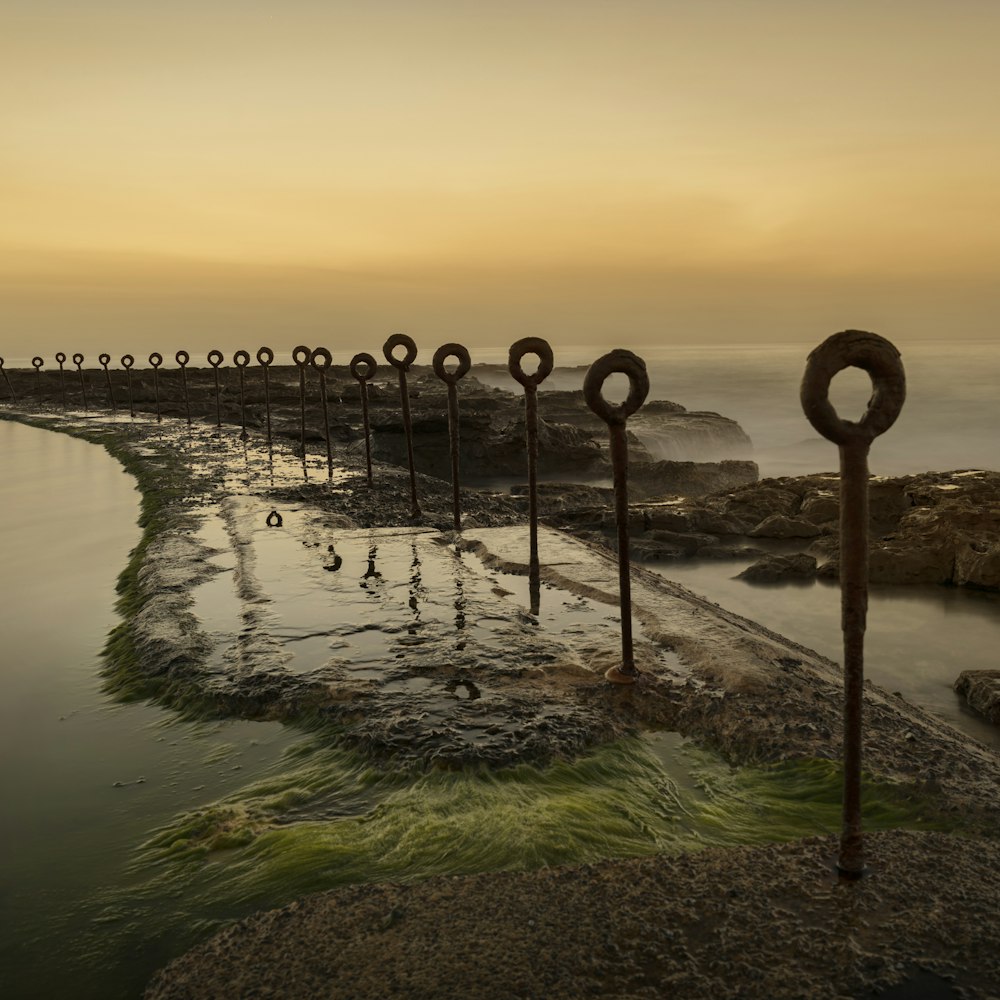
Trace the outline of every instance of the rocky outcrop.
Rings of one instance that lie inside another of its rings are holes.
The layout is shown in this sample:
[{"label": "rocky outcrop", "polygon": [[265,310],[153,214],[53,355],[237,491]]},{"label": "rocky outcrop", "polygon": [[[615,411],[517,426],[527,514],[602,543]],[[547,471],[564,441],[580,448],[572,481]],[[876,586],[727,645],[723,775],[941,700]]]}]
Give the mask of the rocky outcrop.
[{"label": "rocky outcrop", "polygon": [[699,462],[657,461],[653,462],[630,462],[629,471],[630,496],[641,498],[665,496],[679,496],[695,497],[758,481],[759,473],[756,462],[746,461]]},{"label": "rocky outcrop", "polygon": [[763,556],[739,574],[737,578],[756,583],[776,583],[792,580],[809,580],[816,576],[817,564],[815,558],[805,553],[795,553],[789,555],[771,554]]},{"label": "rocky outcrop", "polygon": [[971,709],[995,725],[1000,725],[1000,670],[974,670],[962,672],[955,682],[954,689],[959,695],[963,696]]}]

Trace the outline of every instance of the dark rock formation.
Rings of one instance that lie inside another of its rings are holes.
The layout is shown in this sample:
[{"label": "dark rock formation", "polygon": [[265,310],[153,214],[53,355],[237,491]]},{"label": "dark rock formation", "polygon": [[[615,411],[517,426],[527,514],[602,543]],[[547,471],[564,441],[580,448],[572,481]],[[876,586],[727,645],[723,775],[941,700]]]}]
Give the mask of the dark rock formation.
[{"label": "dark rock formation", "polygon": [[995,725],[1000,725],[1000,670],[974,670],[962,672],[954,683],[954,690],[965,698],[969,707]]},{"label": "dark rock formation", "polygon": [[816,558],[804,553],[794,553],[789,555],[772,554],[763,556],[738,575],[738,578],[755,583],[776,583],[791,580],[808,580],[815,577],[817,567]]}]

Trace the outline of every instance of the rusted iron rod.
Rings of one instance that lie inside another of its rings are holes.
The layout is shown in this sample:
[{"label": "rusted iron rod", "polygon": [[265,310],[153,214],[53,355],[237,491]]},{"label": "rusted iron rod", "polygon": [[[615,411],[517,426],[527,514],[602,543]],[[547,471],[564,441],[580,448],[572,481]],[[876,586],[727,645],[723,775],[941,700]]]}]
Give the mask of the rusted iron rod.
[{"label": "rusted iron rod", "polygon": [[178,350],[175,355],[175,359],[181,370],[182,380],[182,389],[184,398],[186,418],[189,428],[192,422],[189,398],[188,385],[186,374],[186,367],[190,360],[190,356],[188,352],[184,350]]},{"label": "rusted iron rod", "polygon": [[[538,501],[537,478],[538,438],[537,388],[552,371],[554,361],[551,347],[543,338],[527,337],[519,340],[509,347],[508,368],[513,378],[524,387],[525,395],[525,428],[528,464],[529,518],[529,591],[532,614],[538,614],[540,606],[540,567],[538,551]],[[523,370],[522,361],[529,353],[538,357],[538,367],[534,373],[528,374]]]},{"label": "rusted iron rod", "polygon": [[250,362],[250,356],[248,352],[244,350],[239,350],[234,355],[234,364],[239,368],[240,394],[241,428],[241,440],[246,441],[248,437],[246,426],[245,393],[245,378],[244,373],[245,369]]},{"label": "rusted iron rod", "polygon": [[67,355],[63,352],[59,352],[54,356],[59,366],[59,383],[62,409],[65,411],[67,407],[65,385],[65,380],[64,365],[67,359]]},{"label": "rusted iron rod", "polygon": [[293,363],[299,368],[300,396],[300,438],[304,471],[306,466],[306,370],[312,360],[312,351],[308,347],[298,346],[293,349],[292,356]]},{"label": "rusted iron rod", "polygon": [[135,418],[135,412],[131,376],[131,369],[134,364],[134,358],[131,354],[122,355],[121,362],[122,366],[126,371],[127,389],[129,405],[130,417]]},{"label": "rusted iron rod", "polygon": [[9,378],[9,374],[4,367],[4,359],[0,356],[0,371],[2,371],[6,385],[11,397],[11,400],[16,406],[17,402],[17,398]]},{"label": "rusted iron rod", "polygon": [[[856,879],[866,872],[861,813],[861,780],[863,729],[864,643],[868,601],[868,540],[869,520],[868,455],[872,441],[895,423],[905,400],[905,376],[899,353],[888,340],[869,332],[849,330],[831,336],[809,354],[801,388],[801,404],[810,423],[823,436],[838,445],[840,461],[840,557],[841,613],[844,653],[844,759],[842,828],[837,866],[843,876]],[[870,375],[874,390],[862,419],[857,423],[840,418],[828,398],[831,378],[847,367],[859,367]]]},{"label": "rusted iron rod", "polygon": [[373,377],[377,369],[376,361],[372,355],[363,352],[355,355],[352,359],[350,365],[351,374],[358,381],[361,399],[366,458],[367,482],[370,487],[373,483],[370,422],[368,404],[368,383]]},{"label": "rusted iron rod", "polygon": [[82,399],[85,411],[89,411],[89,406],[85,378],[82,366],[85,359],[83,353],[76,353],[71,357],[77,368],[79,376],[81,388]]},{"label": "rusted iron rod", "polygon": [[44,359],[39,356],[34,356],[31,363],[35,370],[36,374],[35,384],[36,390],[36,394],[40,400],[41,394],[41,384],[40,373],[41,369],[44,364]]},{"label": "rusted iron rod", "polygon": [[224,360],[224,356],[222,352],[216,349],[208,351],[207,360],[213,369],[217,416],[217,428],[221,429],[222,425],[221,414],[221,392],[219,374],[219,368]]},{"label": "rusted iron rod", "polygon": [[269,381],[269,366],[274,362],[274,353],[269,347],[261,347],[258,351],[256,356],[259,364],[263,367],[265,401],[266,421],[266,431],[268,448],[271,449],[272,443],[271,411],[270,406]]},{"label": "rusted iron rod", "polygon": [[[648,375],[643,360],[631,352],[618,349],[603,356],[593,363],[585,377],[583,389],[585,400],[593,412],[608,424],[614,485],[617,528],[622,644],[622,665],[609,668],[605,675],[608,680],[622,684],[633,684],[639,676],[634,660],[631,604],[628,499],[628,450],[626,430],[627,419],[639,409],[647,397],[649,389]],[[611,405],[603,398],[602,387],[607,378],[616,372],[626,375],[629,381],[629,395],[622,404]]]},{"label": "rusted iron rod", "polygon": [[[404,334],[394,334],[387,339],[383,346],[383,353],[387,361],[398,370],[402,416],[406,442],[411,494],[411,514],[415,519],[421,515],[421,511],[418,498],[412,436],[412,423],[406,377],[407,372],[417,356],[417,348],[413,339]],[[404,356],[398,359],[393,353],[398,346],[404,348]]]},{"label": "rusted iron rod", "polygon": [[111,360],[111,356],[106,353],[102,353],[99,357],[99,362],[103,367],[105,374],[109,400],[113,413],[117,416],[117,405],[114,395],[112,383],[108,366]]},{"label": "rusted iron rod", "polygon": [[[461,532],[461,511],[459,455],[460,439],[459,412],[457,384],[471,369],[471,359],[468,351],[463,345],[456,343],[448,343],[438,348],[433,355],[432,364],[435,374],[447,385],[448,403],[448,416],[451,468],[453,491],[453,523],[455,532]],[[456,358],[458,363],[455,371],[446,370],[445,363],[450,358]]]},{"label": "rusted iron rod", "polygon": [[162,355],[158,352],[154,352],[149,355],[149,362],[153,369],[155,409],[156,417],[158,423],[162,423],[162,417],[160,407],[158,389],[158,369],[163,361]]},{"label": "rusted iron rod", "polygon": [[332,480],[332,474],[333,464],[329,422],[326,377],[326,373],[332,364],[332,354],[327,348],[319,347],[312,352],[311,363],[318,370],[322,404],[323,424],[326,446],[328,474],[328,479]]}]

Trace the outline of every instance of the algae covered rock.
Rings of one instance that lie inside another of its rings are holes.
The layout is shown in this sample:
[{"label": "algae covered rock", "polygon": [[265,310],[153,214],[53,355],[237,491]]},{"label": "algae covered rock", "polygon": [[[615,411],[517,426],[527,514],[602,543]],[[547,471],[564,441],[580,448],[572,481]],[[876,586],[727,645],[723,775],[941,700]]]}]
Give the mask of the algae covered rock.
[{"label": "algae covered rock", "polygon": [[969,707],[995,725],[1000,725],[1000,670],[970,670],[961,673],[954,684],[955,691],[965,698]]}]

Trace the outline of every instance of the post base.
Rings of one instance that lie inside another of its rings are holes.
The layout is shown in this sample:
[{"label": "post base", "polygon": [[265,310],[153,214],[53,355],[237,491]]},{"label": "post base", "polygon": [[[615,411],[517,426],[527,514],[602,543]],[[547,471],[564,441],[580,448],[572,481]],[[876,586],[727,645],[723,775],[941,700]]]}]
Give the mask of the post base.
[{"label": "post base", "polygon": [[639,674],[634,668],[630,671],[627,671],[621,667],[615,666],[608,669],[605,673],[605,678],[613,683],[623,685],[629,685],[634,684],[638,680]]}]

